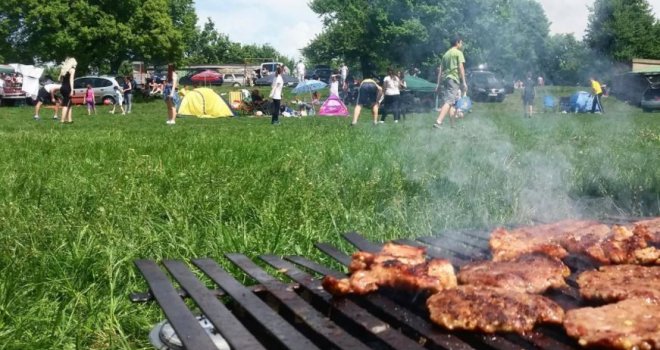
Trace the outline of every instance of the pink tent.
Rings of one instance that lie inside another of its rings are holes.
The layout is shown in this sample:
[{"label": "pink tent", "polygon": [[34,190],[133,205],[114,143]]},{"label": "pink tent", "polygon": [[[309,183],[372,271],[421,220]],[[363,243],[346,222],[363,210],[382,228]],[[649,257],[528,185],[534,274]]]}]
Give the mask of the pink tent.
[{"label": "pink tent", "polygon": [[349,116],[349,111],[338,96],[334,95],[330,95],[320,108],[318,115],[322,116]]}]

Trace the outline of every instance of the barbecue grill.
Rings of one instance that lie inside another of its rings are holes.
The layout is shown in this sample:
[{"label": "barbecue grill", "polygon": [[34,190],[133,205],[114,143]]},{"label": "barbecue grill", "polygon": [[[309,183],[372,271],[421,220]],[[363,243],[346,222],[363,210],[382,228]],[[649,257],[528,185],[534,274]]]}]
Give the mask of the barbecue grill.
[{"label": "barbecue grill", "polygon": [[[135,263],[149,285],[149,292],[132,294],[131,299],[136,302],[154,299],[159,303],[176,335],[173,347],[163,347],[162,335],[157,336],[161,341],[159,349],[180,349],[219,350],[219,340],[225,341],[232,349],[462,349],[533,349],[564,350],[581,348],[560,326],[542,326],[525,335],[509,334],[488,335],[472,332],[448,331],[432,323],[424,306],[425,296],[384,290],[368,295],[333,299],[321,286],[320,278],[324,275],[346,277],[344,273],[301,256],[285,256],[263,255],[258,258],[272,268],[270,273],[242,254],[225,254],[226,258],[258,283],[246,288],[212,259],[192,259],[193,269],[181,261],[167,260],[162,263],[180,289],[176,289],[172,281],[155,261],[138,259]],[[426,247],[428,257],[449,259],[457,270],[468,262],[490,259],[488,245],[489,231],[452,231],[437,236],[394,241],[398,243]],[[568,310],[586,305],[577,290],[576,276],[585,270],[597,268],[590,261],[572,255],[565,261],[573,273],[567,280],[569,287],[544,294]],[[347,233],[342,236],[359,250],[374,252],[380,251],[381,244],[368,241],[358,233]],[[341,264],[349,265],[350,255],[327,243],[317,243],[317,248]],[[201,272],[218,287],[208,288],[195,276]],[[188,297],[197,306],[191,309],[185,302]]]}]

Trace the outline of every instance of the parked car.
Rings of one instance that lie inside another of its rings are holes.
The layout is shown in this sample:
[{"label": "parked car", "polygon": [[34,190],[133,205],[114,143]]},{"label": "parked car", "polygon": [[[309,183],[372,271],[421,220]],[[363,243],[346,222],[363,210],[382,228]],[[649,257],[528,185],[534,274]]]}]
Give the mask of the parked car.
[{"label": "parked car", "polygon": [[22,89],[22,82],[23,78],[21,74],[14,71],[13,67],[6,65],[1,65],[0,70],[3,74],[2,79],[2,84],[0,84],[0,104],[7,104],[20,105],[26,103],[27,99],[27,95]]},{"label": "parked car", "polygon": [[[633,73],[631,72],[616,76],[613,80],[611,94],[619,99],[636,106],[641,106],[642,101],[649,89],[660,88],[660,73],[651,74],[647,73]],[[653,95],[653,90],[648,94]]]},{"label": "parked car", "polygon": [[245,75],[241,73],[242,74],[234,74],[230,73],[228,74],[224,74],[224,83],[231,86],[236,87],[240,87],[246,85],[247,85],[246,82]]},{"label": "parked car", "polygon": [[113,87],[113,85],[119,84],[118,83],[115,77],[107,76],[82,76],[74,79],[74,96],[72,99],[72,103],[77,104],[85,104],[84,98],[88,84],[92,86],[97,104],[115,104],[115,93]]},{"label": "parked car", "polygon": [[500,79],[492,72],[484,70],[469,71],[467,75],[468,85],[468,95],[475,101],[492,101],[503,102],[506,95],[506,91],[504,85]]},{"label": "parked car", "polygon": [[318,69],[314,69],[311,73],[305,75],[305,79],[313,79],[322,81],[328,84],[330,83],[330,78],[333,73],[331,69],[329,68],[316,68]]},{"label": "parked car", "polygon": [[[275,74],[269,74],[269,75],[259,78],[255,80],[254,84],[258,86],[267,86],[271,85],[275,76]],[[281,74],[284,82],[284,86],[293,86],[297,84],[298,83],[298,79],[290,75],[285,74]]]},{"label": "parked car", "polygon": [[660,110],[660,86],[656,86],[658,87],[653,87],[648,89],[643,95],[641,102],[641,108],[646,112],[650,112],[656,110]]}]

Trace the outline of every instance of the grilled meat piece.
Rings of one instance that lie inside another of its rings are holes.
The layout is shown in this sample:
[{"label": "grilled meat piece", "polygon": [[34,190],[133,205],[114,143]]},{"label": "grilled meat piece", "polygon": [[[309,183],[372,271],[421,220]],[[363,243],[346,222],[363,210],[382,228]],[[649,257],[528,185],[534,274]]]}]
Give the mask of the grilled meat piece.
[{"label": "grilled meat piece", "polygon": [[564,312],[561,307],[549,299],[539,295],[517,292],[499,288],[464,285],[432,295],[427,301],[431,320],[437,324],[450,330],[458,329],[463,330],[475,330],[488,333],[501,332],[509,332],[524,333],[532,330],[537,323],[545,323],[562,324],[564,317]]},{"label": "grilled meat piece", "polygon": [[582,245],[593,243],[609,232],[608,227],[595,221],[577,220],[565,220],[555,223],[517,228],[511,231],[501,228],[496,229],[492,234],[489,242],[494,261],[508,261],[522,255],[537,252],[562,259],[568,255],[568,251],[580,250]]},{"label": "grilled meat piece", "polygon": [[604,264],[660,264],[660,250],[653,247],[649,247],[646,238],[644,234],[636,234],[626,227],[622,226],[614,225],[608,237],[593,244],[585,250],[585,254],[597,262]]},{"label": "grilled meat piece", "polygon": [[580,345],[587,347],[608,348],[606,349],[646,350],[660,349],[660,306],[648,299],[639,298],[621,301],[617,303],[595,308],[581,308],[568,311],[564,322],[564,327],[569,335],[577,339]]},{"label": "grilled meat piece", "polygon": [[386,287],[413,292],[421,291],[434,293],[449,288],[455,287],[457,283],[453,267],[449,261],[442,259],[426,260],[424,248],[387,243],[379,253],[357,252],[353,255],[349,270],[351,274],[348,278],[338,279],[332,276],[326,276],[321,283],[327,291],[336,296],[343,296],[349,294],[363,295],[376,291],[380,287]]},{"label": "grilled meat piece", "polygon": [[649,242],[653,244],[660,245],[660,217],[651,219],[634,222],[633,232],[637,235],[645,237]]},{"label": "grilled meat piece", "polygon": [[660,266],[617,265],[603,266],[595,271],[588,271],[581,273],[577,280],[582,297],[588,300],[593,300],[607,302],[611,302],[634,298],[644,298],[653,299],[660,302]]},{"label": "grilled meat piece", "polygon": [[566,285],[564,278],[570,276],[570,270],[560,259],[538,253],[521,256],[512,261],[502,262],[485,261],[473,263],[463,266],[457,276],[460,284],[481,285],[504,288],[511,291],[533,293],[543,293],[549,288],[560,288]]}]

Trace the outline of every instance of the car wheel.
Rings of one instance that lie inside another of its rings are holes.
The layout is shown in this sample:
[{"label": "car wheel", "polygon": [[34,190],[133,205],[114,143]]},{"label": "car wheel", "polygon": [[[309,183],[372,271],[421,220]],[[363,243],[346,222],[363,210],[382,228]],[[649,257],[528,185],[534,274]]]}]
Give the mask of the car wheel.
[{"label": "car wheel", "polygon": [[240,83],[236,82],[234,84],[233,82],[233,87],[239,87],[242,85]]},{"label": "car wheel", "polygon": [[103,106],[104,105],[114,105],[115,103],[115,99],[113,97],[109,96],[104,96],[102,99]]}]

